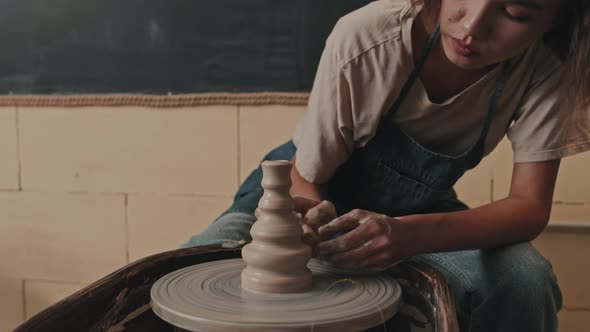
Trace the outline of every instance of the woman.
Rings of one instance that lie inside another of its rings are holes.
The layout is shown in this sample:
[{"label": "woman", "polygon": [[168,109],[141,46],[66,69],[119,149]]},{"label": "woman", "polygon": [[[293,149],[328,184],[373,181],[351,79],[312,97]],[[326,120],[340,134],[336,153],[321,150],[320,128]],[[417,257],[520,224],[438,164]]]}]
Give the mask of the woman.
[{"label": "woman", "polygon": [[[557,313],[563,301],[550,264],[529,244],[547,225],[560,158],[590,149],[590,123],[586,111],[590,94],[589,68],[590,40],[585,32],[590,28],[590,10],[587,2],[551,0],[447,0],[415,1],[381,0],[370,4],[340,19],[327,41],[310,97],[308,109],[290,142],[271,152],[265,159],[294,159],[292,192],[299,211],[321,240],[314,244],[317,255],[333,263],[354,268],[386,268],[410,256],[434,266],[446,276],[455,300],[461,331],[557,331]],[[452,187],[464,172],[476,166],[506,134],[512,143],[515,163],[508,197],[470,210],[457,197]],[[261,193],[259,169],[244,182],[232,207],[204,232],[192,238],[185,246],[200,245],[219,241],[249,239],[249,231]]]}]

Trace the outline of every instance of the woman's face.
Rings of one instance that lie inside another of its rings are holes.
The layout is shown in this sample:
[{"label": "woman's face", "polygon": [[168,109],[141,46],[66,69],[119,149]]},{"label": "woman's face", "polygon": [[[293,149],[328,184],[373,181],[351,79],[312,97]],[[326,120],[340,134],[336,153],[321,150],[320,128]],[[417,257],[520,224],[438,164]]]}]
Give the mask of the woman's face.
[{"label": "woman's face", "polygon": [[552,26],[558,15],[560,0],[441,0],[440,21],[442,44],[446,55],[451,62],[464,69],[477,69],[501,62],[522,52],[532,43],[540,39]]}]

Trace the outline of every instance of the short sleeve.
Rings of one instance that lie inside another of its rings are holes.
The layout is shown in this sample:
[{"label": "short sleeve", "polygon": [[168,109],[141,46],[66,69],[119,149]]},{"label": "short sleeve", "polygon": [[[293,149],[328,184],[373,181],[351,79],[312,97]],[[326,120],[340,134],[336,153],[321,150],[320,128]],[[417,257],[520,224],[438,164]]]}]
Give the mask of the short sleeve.
[{"label": "short sleeve", "polygon": [[296,168],[307,181],[319,184],[327,182],[341,165],[347,161],[355,149],[363,147],[374,135],[381,117],[387,109],[391,95],[397,95],[399,88],[396,84],[398,76],[404,73],[401,62],[403,48],[401,34],[402,18],[409,22],[403,14],[412,7],[404,0],[382,0],[373,2],[339,19],[328,39],[321,57],[308,103],[308,109],[298,124],[293,137],[293,141],[297,148]]},{"label": "short sleeve", "polygon": [[313,183],[324,183],[328,181],[338,167],[347,160],[354,148],[353,127],[351,116],[350,90],[345,76],[340,67],[337,55],[334,49],[332,41],[329,37],[325,48],[322,54],[309,99],[307,111],[297,125],[293,138],[293,141],[297,148],[296,168],[304,179]]},{"label": "short sleeve", "polygon": [[506,133],[512,144],[514,155],[514,162],[518,163],[543,161],[557,159],[585,151],[590,149],[590,119],[588,110],[582,109],[568,102],[560,86],[561,82],[561,66],[557,59],[548,56],[545,61],[540,62],[532,76],[529,85],[518,110],[515,114],[513,123]]}]

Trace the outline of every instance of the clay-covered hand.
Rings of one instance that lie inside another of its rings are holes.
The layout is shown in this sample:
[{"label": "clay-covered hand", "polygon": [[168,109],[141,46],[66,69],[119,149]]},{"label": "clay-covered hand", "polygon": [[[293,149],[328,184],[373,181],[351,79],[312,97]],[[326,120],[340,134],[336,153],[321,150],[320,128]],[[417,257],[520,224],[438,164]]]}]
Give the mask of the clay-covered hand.
[{"label": "clay-covered hand", "polygon": [[323,239],[318,234],[318,228],[329,223],[337,217],[336,207],[330,202],[326,200],[320,202],[303,214],[302,225],[304,231],[303,240],[305,242],[314,248]]},{"label": "clay-covered hand", "polygon": [[338,217],[335,206],[330,202],[326,200],[320,202],[310,209],[306,211],[303,215],[303,223],[309,227],[316,232],[317,232],[320,227],[325,225],[329,223]]},{"label": "clay-covered hand", "polygon": [[401,219],[363,210],[353,210],[347,214],[340,216],[317,230],[321,239],[344,233],[343,235],[319,243],[316,248],[318,256],[334,264],[349,268],[375,268],[383,271],[411,255],[411,237]]},{"label": "clay-covered hand", "polygon": [[[337,217],[335,208],[332,203],[325,201],[319,201],[310,199],[303,197],[297,196],[293,198],[294,208],[294,212],[299,220],[301,220],[303,232],[302,240],[313,248],[321,241],[317,233],[317,229]],[[255,211],[255,216],[257,220],[260,216],[261,212],[258,207]]]}]

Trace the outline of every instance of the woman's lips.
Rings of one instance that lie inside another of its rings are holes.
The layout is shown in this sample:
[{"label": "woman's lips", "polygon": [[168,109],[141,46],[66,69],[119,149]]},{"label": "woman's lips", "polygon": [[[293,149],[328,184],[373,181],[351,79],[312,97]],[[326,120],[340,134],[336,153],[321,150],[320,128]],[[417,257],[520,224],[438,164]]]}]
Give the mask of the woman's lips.
[{"label": "woman's lips", "polygon": [[462,56],[466,57],[470,57],[476,54],[476,52],[471,49],[466,45],[460,41],[452,37],[451,38],[454,48],[456,52],[456,53]]}]

